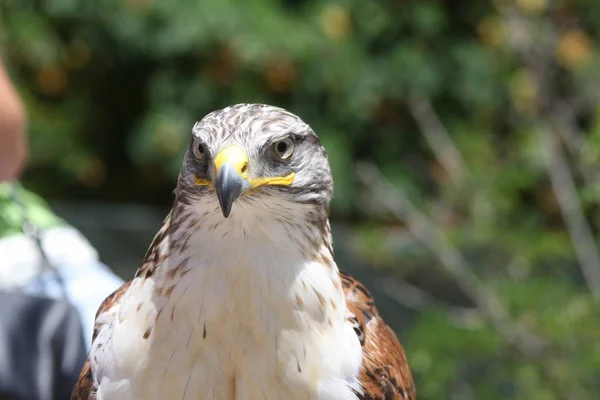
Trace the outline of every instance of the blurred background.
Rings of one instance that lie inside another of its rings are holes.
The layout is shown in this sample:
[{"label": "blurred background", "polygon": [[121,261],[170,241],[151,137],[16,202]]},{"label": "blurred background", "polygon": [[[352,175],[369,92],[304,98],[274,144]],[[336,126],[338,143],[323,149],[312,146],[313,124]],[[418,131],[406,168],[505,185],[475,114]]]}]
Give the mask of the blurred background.
[{"label": "blurred background", "polygon": [[407,350],[420,399],[598,399],[600,394],[600,258],[599,253],[600,197],[600,2],[589,0],[498,0],[494,1],[364,0],[315,1],[299,0],[110,0],[1,0],[0,5],[0,46],[2,57],[28,109],[31,156],[22,183],[48,200],[55,211],[88,236],[103,261],[125,279],[130,279],[172,202],[172,192],[193,123],[214,109],[241,102],[262,102],[284,107],[304,118],[319,134],[329,154],[336,185],[332,217],[338,265],[362,279],[374,293],[384,318],[398,333]]}]

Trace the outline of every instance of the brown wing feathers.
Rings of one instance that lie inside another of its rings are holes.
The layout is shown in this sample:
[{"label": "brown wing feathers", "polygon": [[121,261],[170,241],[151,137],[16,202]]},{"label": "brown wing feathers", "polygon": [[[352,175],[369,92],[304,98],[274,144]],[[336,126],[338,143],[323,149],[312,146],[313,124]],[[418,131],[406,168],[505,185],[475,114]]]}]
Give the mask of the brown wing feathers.
[{"label": "brown wing feathers", "polygon": [[365,392],[359,398],[366,400],[416,400],[416,393],[412,377],[403,348],[393,331],[385,324],[379,315],[374,303],[373,299],[367,289],[359,282],[344,272],[340,272],[348,308],[353,314],[351,320],[363,347],[363,361],[360,372],[359,380]]}]

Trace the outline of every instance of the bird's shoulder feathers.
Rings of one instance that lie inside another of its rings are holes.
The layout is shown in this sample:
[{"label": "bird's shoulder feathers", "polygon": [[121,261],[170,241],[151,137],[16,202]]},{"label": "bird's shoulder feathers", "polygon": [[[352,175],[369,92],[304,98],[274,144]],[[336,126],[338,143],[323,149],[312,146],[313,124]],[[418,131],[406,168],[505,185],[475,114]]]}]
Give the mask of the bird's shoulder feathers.
[{"label": "bird's shoulder feathers", "polygon": [[[71,400],[95,400],[97,387],[94,381],[91,369],[89,356],[83,367],[71,396]],[[122,298],[128,289],[131,283],[131,281],[125,283],[104,300],[97,311],[95,318],[96,321],[93,334],[92,341],[94,341],[98,335],[100,329],[105,322],[99,317],[107,313],[112,309],[119,304]]]},{"label": "bird's shoulder feathers", "polygon": [[348,309],[351,314],[351,321],[362,345],[363,355],[359,378],[363,391],[361,399],[366,400],[416,400],[416,391],[404,350],[394,332],[387,326],[378,313],[372,297],[367,289],[356,279],[344,272],[340,271],[340,275]]}]

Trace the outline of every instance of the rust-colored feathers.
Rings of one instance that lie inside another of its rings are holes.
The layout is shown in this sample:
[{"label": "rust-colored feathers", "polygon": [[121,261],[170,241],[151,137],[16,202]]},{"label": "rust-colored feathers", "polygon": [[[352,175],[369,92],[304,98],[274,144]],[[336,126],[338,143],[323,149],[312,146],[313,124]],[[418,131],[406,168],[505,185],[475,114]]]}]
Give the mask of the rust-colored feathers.
[{"label": "rust-colored feathers", "polygon": [[352,321],[361,342],[363,351],[363,356],[359,379],[363,389],[363,394],[358,397],[365,400],[416,400],[416,393],[412,377],[403,348],[395,334],[380,317],[370,293],[361,283],[349,275],[341,271],[340,274],[348,308],[353,315]]}]

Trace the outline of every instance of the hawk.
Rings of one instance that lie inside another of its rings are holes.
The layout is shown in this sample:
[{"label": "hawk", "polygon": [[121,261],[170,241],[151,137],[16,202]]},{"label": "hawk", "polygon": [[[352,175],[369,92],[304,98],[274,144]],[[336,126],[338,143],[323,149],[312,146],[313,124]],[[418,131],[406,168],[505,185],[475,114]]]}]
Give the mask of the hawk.
[{"label": "hawk", "polygon": [[72,395],[74,400],[161,399],[270,400],[287,399],[367,399],[371,400],[416,399],[415,389],[403,348],[392,330],[382,320],[366,287],[338,269],[334,259],[328,213],[334,187],[326,152],[312,129],[297,116],[281,108],[258,104],[239,104],[211,113],[195,124],[177,183],[174,205],[153,241],[135,277],[106,299],[97,312],[92,348]]}]

